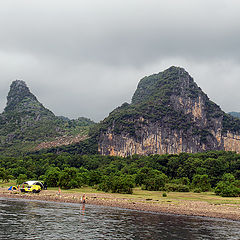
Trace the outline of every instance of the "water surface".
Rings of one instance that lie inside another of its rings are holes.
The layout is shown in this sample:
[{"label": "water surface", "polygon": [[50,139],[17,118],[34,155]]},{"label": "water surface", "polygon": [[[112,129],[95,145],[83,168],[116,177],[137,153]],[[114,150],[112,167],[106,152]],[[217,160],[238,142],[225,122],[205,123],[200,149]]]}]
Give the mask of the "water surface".
[{"label": "water surface", "polygon": [[10,199],[0,198],[0,239],[61,239],[122,239],[194,239],[240,239],[240,222],[218,219],[195,217],[180,216],[156,213],[152,213],[123,209],[91,205],[83,205],[67,203],[61,203],[38,201],[32,201],[20,199]]}]

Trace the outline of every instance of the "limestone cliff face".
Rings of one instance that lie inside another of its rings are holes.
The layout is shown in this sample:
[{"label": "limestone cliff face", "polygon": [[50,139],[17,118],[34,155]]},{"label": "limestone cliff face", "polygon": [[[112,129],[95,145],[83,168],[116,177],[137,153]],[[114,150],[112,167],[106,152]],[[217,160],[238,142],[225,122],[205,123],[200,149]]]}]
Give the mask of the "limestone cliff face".
[{"label": "limestone cliff face", "polygon": [[[117,135],[113,134],[111,130],[105,134],[101,136],[101,144],[99,144],[99,152],[104,155],[123,156],[127,156],[135,154],[145,155],[154,154],[164,154],[168,153],[172,154],[184,152],[198,152],[203,150],[201,149],[207,150],[205,144],[200,142],[200,136],[193,137],[189,132],[189,136],[185,134],[180,130],[172,130],[166,127],[158,125],[148,125],[150,126],[143,127],[139,135],[141,135],[141,139],[138,140],[137,139],[126,134]],[[216,140],[215,142],[212,142],[212,147],[218,148]]]},{"label": "limestone cliff face", "polygon": [[[142,141],[136,141],[136,139],[123,134],[121,135],[115,135],[111,133],[107,133],[102,135],[101,142],[98,149],[99,153],[103,155],[120,156],[124,157],[133,155],[134,154],[144,155],[155,154],[178,154],[182,152],[194,153],[199,152],[210,150],[219,150],[232,151],[240,153],[240,135],[236,135],[229,132],[224,135],[215,135],[216,138],[212,138],[212,145],[207,145],[201,142],[200,136],[194,136],[190,137],[191,133],[188,137],[180,131],[166,131],[166,129],[162,129],[160,128],[153,132],[148,132],[142,135]],[[149,129],[150,131],[153,129]]]},{"label": "limestone cliff face", "polygon": [[142,137],[137,139],[137,138],[125,133],[119,134],[114,134],[113,129],[109,128],[107,132],[101,135],[99,147],[98,150],[100,154],[105,155],[120,156],[124,157],[129,156],[135,154],[145,155],[154,154],[178,154],[182,152],[186,152],[193,153],[210,150],[220,150],[235,151],[240,152],[240,136],[238,135],[227,134],[227,136],[221,136],[218,138],[215,137],[215,132],[211,135],[209,135],[205,141],[202,141],[202,136],[200,135],[194,134],[191,130],[187,131],[174,129],[170,129],[169,127],[155,123],[157,124],[151,124],[144,126],[139,130],[138,135]]},{"label": "limestone cliff face", "polygon": [[183,68],[172,67],[162,72],[142,79],[139,84],[130,104],[124,104],[112,112],[104,121],[100,123],[98,139],[98,150],[100,154],[118,156],[127,156],[135,154],[145,155],[154,154],[174,154],[184,152],[194,153],[209,150],[223,150],[240,152],[240,121],[226,114],[204,94],[191,77]]},{"label": "limestone cliff face", "polygon": [[234,151],[238,153],[240,153],[240,134],[238,134],[232,133],[228,131],[227,134],[223,135],[221,140],[223,141],[224,145],[224,150],[229,151]]}]

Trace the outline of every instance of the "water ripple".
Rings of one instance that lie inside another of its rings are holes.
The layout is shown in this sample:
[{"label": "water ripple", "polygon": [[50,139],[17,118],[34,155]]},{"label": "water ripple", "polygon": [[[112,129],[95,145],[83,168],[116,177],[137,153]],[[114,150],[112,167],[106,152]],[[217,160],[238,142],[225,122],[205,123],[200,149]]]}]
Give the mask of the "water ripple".
[{"label": "water ripple", "polygon": [[206,218],[178,216],[163,214],[156,214],[137,211],[99,206],[88,205],[84,206],[79,204],[61,203],[8,199],[0,198],[0,239],[44,239],[48,240],[73,239],[137,239],[194,239],[230,239],[234,240],[240,238],[239,221],[234,221]]}]

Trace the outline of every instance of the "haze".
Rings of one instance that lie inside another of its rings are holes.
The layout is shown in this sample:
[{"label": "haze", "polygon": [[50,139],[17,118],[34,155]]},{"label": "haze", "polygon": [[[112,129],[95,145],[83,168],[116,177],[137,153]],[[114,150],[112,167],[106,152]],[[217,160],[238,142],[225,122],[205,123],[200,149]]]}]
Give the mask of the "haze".
[{"label": "haze", "polygon": [[239,101],[240,73],[240,30],[239,26],[240,18],[240,2],[236,0],[167,0],[95,0],[43,0],[39,1],[27,0],[8,0],[0,2],[0,28],[1,32],[0,43],[0,111],[4,109],[9,88],[12,81],[18,79],[24,80],[40,102],[56,114],[74,118],[84,116],[97,121],[104,119],[114,108],[125,102],[130,102],[139,81],[144,76],[159,72],[173,65],[185,68],[209,97],[226,111],[240,111]]}]

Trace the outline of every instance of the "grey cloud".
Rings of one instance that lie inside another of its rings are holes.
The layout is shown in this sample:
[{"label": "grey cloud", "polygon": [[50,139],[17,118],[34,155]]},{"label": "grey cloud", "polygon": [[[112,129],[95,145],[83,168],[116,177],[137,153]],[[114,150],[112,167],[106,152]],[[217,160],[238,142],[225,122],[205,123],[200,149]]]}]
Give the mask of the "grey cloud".
[{"label": "grey cloud", "polygon": [[[83,0],[43,0],[39,1],[21,0],[12,0],[0,2],[0,62],[1,66],[0,77],[1,84],[0,97],[0,104],[3,109],[5,99],[4,93],[11,80],[18,78],[25,80],[29,86],[43,103],[57,114],[75,117],[84,115],[99,120],[108,114],[113,108],[130,99],[140,78],[151,73],[160,71],[169,64],[174,65],[183,65],[195,78],[199,85],[228,111],[237,109],[237,101],[238,97],[234,90],[238,88],[238,77],[240,61],[240,31],[239,27],[240,17],[239,13],[240,7],[239,1],[233,0],[194,0],[170,0],[166,1],[156,0],[100,0],[91,1]],[[233,99],[225,97],[223,92],[215,87],[224,88],[228,85],[235,88],[232,92]],[[234,65],[231,70],[230,63]],[[223,69],[222,65],[229,67]]]},{"label": "grey cloud", "polygon": [[239,61],[239,48],[238,40],[240,36],[240,30],[238,26],[240,16],[238,10],[240,5],[234,1],[229,1],[222,5],[219,1],[201,1],[168,1],[143,1],[136,1],[101,1],[92,1],[92,4],[86,4],[86,1],[59,1],[49,1],[57,5],[50,4],[46,1],[40,4],[35,1],[31,5],[29,1],[22,1],[26,3],[8,6],[11,16],[3,7],[0,15],[4,38],[0,40],[1,44],[11,51],[29,52],[41,56],[71,60],[76,63],[90,61],[101,62],[106,64],[141,65],[169,56],[177,56],[199,58],[215,58],[232,56]]}]

